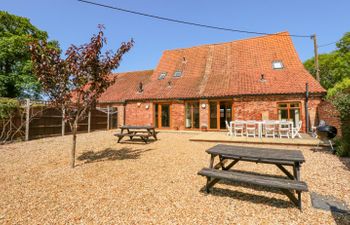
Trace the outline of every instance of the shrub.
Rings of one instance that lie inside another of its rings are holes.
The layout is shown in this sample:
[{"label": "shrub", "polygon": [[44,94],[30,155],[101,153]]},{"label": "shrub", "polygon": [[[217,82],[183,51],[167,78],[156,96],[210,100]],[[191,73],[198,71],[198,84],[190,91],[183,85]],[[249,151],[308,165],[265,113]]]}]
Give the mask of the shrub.
[{"label": "shrub", "polygon": [[335,139],[336,151],[336,155],[340,157],[345,157],[350,156],[350,145],[349,141],[345,138],[337,138],[339,139]]},{"label": "shrub", "polygon": [[20,108],[20,104],[18,100],[14,99],[6,98],[0,98],[0,120],[3,120],[9,118],[14,112]]}]

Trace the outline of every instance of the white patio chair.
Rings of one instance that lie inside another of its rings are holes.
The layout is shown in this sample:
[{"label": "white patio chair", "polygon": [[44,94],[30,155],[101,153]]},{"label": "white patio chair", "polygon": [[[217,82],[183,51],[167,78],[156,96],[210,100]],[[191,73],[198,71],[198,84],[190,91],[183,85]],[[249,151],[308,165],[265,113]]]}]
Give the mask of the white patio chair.
[{"label": "white patio chair", "polygon": [[275,138],[275,130],[276,126],[275,128],[276,123],[273,121],[266,121],[265,124],[265,137],[271,137]]},{"label": "white patio chair", "polygon": [[228,136],[232,136],[233,135],[232,130],[232,124],[228,123],[227,119],[225,122],[227,130],[228,130],[227,134]]},{"label": "white patio chair", "polygon": [[290,123],[282,121],[279,124],[279,136],[280,138],[285,137],[289,138],[290,136]]},{"label": "white patio chair", "polygon": [[297,135],[299,138],[303,138],[302,137],[299,132],[300,132],[302,125],[302,121],[298,121],[297,124],[297,126],[295,127],[290,128],[292,129],[292,138],[295,138]]},{"label": "white patio chair", "polygon": [[249,120],[251,121],[247,121],[246,124],[246,136],[249,137],[251,136],[255,138],[256,134],[256,127],[257,123],[256,125],[255,121]]},{"label": "white patio chair", "polygon": [[238,135],[242,137],[243,137],[244,131],[244,122],[242,121],[234,121],[233,129],[234,133],[234,137],[235,136],[237,137]]}]

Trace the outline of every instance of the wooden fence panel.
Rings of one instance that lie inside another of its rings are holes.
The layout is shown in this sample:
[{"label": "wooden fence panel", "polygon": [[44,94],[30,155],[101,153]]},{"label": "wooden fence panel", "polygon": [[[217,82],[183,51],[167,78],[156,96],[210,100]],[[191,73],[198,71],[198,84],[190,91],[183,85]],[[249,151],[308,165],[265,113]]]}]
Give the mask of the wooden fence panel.
[{"label": "wooden fence panel", "polygon": [[[42,107],[35,109],[34,107],[30,112],[34,114],[38,114],[31,120],[29,128],[29,138],[33,139],[45,137],[62,135],[62,112],[60,109],[56,109],[50,108],[44,109]],[[91,111],[91,119],[90,121],[91,131],[100,130],[107,130],[107,114],[95,109]],[[88,115],[83,120],[78,123],[78,132],[80,133],[84,132],[88,132]],[[70,126],[66,122],[65,127],[65,134],[71,134],[71,130]],[[38,111],[43,110],[40,112]]]},{"label": "wooden fence panel", "polygon": [[[29,100],[25,106],[26,112],[30,114],[29,126],[26,126],[26,114],[23,114],[23,118],[19,115],[14,117],[13,121],[18,127],[22,124],[21,132],[17,134],[16,138],[20,138],[25,140],[27,136],[29,140],[34,139],[53,136],[57,136],[62,135],[63,124],[62,121],[62,109],[51,108],[44,104],[31,105]],[[106,111],[102,110],[93,109],[91,110],[90,125],[90,131],[105,130],[109,127],[110,129],[117,128],[117,119],[118,117],[116,112],[111,113],[109,117],[109,125],[107,124],[107,120],[108,116]],[[88,132],[89,123],[88,114],[84,119],[78,123],[78,132]],[[70,134],[71,130],[69,124],[65,123],[64,128],[65,134]],[[0,124],[0,132],[2,131],[1,122]]]},{"label": "wooden fence panel", "polygon": [[32,109],[31,107],[31,115],[35,115],[31,120],[29,124],[29,139],[33,139],[43,137],[54,136],[59,135],[61,134],[62,122],[61,124],[62,119],[62,115],[61,110],[56,109],[52,108],[37,107],[33,107]]}]

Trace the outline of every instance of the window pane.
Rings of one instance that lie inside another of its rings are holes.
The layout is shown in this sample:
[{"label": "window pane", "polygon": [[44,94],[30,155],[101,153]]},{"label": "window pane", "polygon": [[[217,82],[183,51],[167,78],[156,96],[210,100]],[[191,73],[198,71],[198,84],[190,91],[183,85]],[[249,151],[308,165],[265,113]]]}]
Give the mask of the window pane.
[{"label": "window pane", "polygon": [[200,118],[199,109],[199,102],[195,102],[197,103],[193,103],[193,128],[199,128],[199,122]]},{"label": "window pane", "polygon": [[220,117],[225,117],[225,109],[224,108],[220,108]]},{"label": "window pane", "polygon": [[279,119],[280,120],[288,120],[288,113],[287,109],[280,109],[279,111],[278,109]]},{"label": "window pane", "polygon": [[292,103],[291,102],[290,107],[299,107],[299,103]]},{"label": "window pane", "polygon": [[273,61],[272,63],[273,69],[282,69],[283,68],[283,64],[282,61]]},{"label": "window pane", "polygon": [[158,80],[162,80],[166,77],[167,73],[165,72],[163,72],[159,75]]},{"label": "window pane", "polygon": [[158,106],[159,108],[158,104],[155,104],[154,111],[155,109],[154,113],[155,117],[154,120],[154,124],[157,129],[158,127]]},{"label": "window pane", "polygon": [[214,129],[217,128],[217,103],[215,102],[210,102],[209,105],[210,111],[209,109],[210,113],[210,128]]},{"label": "window pane", "polygon": [[185,110],[186,116],[185,127],[187,128],[191,128],[191,122],[192,124],[191,117],[191,107],[190,103],[186,103]]},{"label": "window pane", "polygon": [[287,103],[281,103],[277,105],[279,106],[277,107],[282,108],[286,108],[287,107]]},{"label": "window pane", "polygon": [[231,120],[232,113],[231,112],[232,104],[233,103],[225,101],[227,102],[220,102],[220,129],[226,129],[226,125],[225,121],[226,121],[230,122]]},{"label": "window pane", "polygon": [[290,112],[290,118],[293,122],[294,126],[298,125],[297,124],[298,121],[299,123],[300,119],[300,110],[298,109],[291,109]]},{"label": "window pane", "polygon": [[170,106],[167,104],[162,104],[161,107],[161,119],[162,127],[170,127]]},{"label": "window pane", "polygon": [[181,77],[182,76],[182,72],[180,71],[175,71],[173,76],[176,77]]},{"label": "window pane", "polygon": [[228,122],[232,121],[232,107],[231,106],[227,106],[226,113],[226,119]]}]

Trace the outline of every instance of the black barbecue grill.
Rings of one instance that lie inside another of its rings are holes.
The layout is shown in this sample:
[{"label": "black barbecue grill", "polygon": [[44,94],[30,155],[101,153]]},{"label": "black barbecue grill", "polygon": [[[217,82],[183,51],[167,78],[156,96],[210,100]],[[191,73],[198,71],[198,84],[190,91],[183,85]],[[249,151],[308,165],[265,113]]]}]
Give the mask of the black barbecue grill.
[{"label": "black barbecue grill", "polygon": [[337,129],[333,126],[327,125],[321,125],[323,126],[318,126],[316,129],[317,138],[318,138],[323,141],[328,141],[331,147],[332,151],[334,151],[334,150],[331,139],[332,140],[335,136],[336,138],[337,133]]}]

